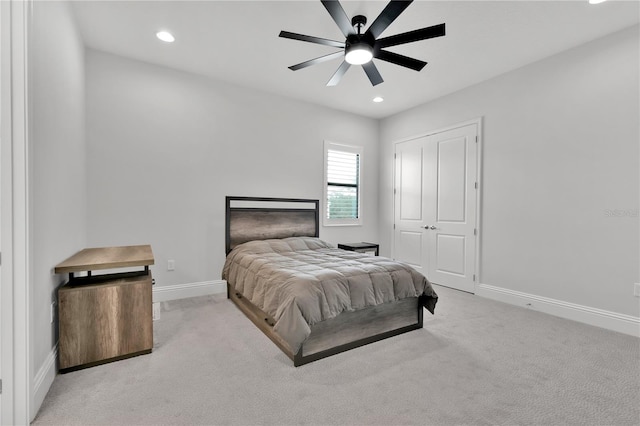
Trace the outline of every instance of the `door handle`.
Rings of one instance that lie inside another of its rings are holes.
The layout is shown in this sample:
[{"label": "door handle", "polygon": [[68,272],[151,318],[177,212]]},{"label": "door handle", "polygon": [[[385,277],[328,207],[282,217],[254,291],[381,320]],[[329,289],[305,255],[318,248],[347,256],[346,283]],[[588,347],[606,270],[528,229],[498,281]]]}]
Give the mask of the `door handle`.
[{"label": "door handle", "polygon": [[427,226],[429,225],[423,227],[424,229],[433,230],[437,229],[436,227],[432,225],[433,226]]}]

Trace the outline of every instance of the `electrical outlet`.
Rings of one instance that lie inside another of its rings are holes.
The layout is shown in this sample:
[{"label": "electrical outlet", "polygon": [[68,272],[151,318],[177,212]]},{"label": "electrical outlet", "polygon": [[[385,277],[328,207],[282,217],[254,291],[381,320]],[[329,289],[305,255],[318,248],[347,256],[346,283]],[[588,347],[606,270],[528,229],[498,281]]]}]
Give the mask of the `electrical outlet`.
[{"label": "electrical outlet", "polygon": [[167,269],[168,271],[172,271],[175,270],[175,260],[171,259],[167,261]]},{"label": "electrical outlet", "polygon": [[634,296],[639,297],[640,297],[640,283],[635,283],[634,286]]},{"label": "electrical outlet", "polygon": [[159,302],[157,302],[152,304],[152,317],[153,321],[155,321],[160,320],[161,312],[161,303]]}]

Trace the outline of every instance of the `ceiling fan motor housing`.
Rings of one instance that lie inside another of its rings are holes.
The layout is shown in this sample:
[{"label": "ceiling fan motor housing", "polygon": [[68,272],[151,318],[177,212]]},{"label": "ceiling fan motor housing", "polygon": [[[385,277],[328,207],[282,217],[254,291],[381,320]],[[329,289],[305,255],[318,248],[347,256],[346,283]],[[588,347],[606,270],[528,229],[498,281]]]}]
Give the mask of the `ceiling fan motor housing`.
[{"label": "ceiling fan motor housing", "polygon": [[373,49],[375,41],[370,35],[366,34],[359,35],[357,34],[350,34],[346,39],[346,47],[347,49],[351,46],[359,45],[364,44],[368,45],[372,49]]}]

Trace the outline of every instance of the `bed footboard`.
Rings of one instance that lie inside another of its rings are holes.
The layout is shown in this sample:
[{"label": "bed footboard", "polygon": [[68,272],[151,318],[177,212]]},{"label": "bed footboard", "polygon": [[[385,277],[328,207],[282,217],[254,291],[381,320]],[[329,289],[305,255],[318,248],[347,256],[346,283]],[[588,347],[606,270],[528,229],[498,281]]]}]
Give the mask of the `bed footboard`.
[{"label": "bed footboard", "polygon": [[297,353],[293,352],[287,343],[273,330],[274,320],[267,314],[258,308],[227,284],[228,296],[245,315],[291,359],[296,367],[361,346],[417,329],[422,328],[423,324],[423,297],[410,298],[375,306],[352,312],[345,312],[334,318],[315,324],[311,327],[311,334]]}]

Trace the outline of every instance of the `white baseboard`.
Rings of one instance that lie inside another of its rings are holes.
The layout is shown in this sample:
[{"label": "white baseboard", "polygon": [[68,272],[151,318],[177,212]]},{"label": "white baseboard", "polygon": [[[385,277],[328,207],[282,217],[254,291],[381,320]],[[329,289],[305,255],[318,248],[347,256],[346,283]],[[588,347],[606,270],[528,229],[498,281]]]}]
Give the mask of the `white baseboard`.
[{"label": "white baseboard", "polygon": [[531,309],[545,313],[630,335],[640,338],[640,317],[636,317],[562,301],[484,284],[478,284],[476,288],[476,295]]},{"label": "white baseboard", "polygon": [[30,405],[30,421],[33,421],[45,398],[53,382],[56,375],[56,372],[58,345],[56,344],[43,363],[33,380],[33,399]]},{"label": "white baseboard", "polygon": [[222,280],[217,280],[215,281],[210,281],[163,286],[154,286],[153,291],[153,302],[159,302],[215,294],[226,293],[226,281]]}]

